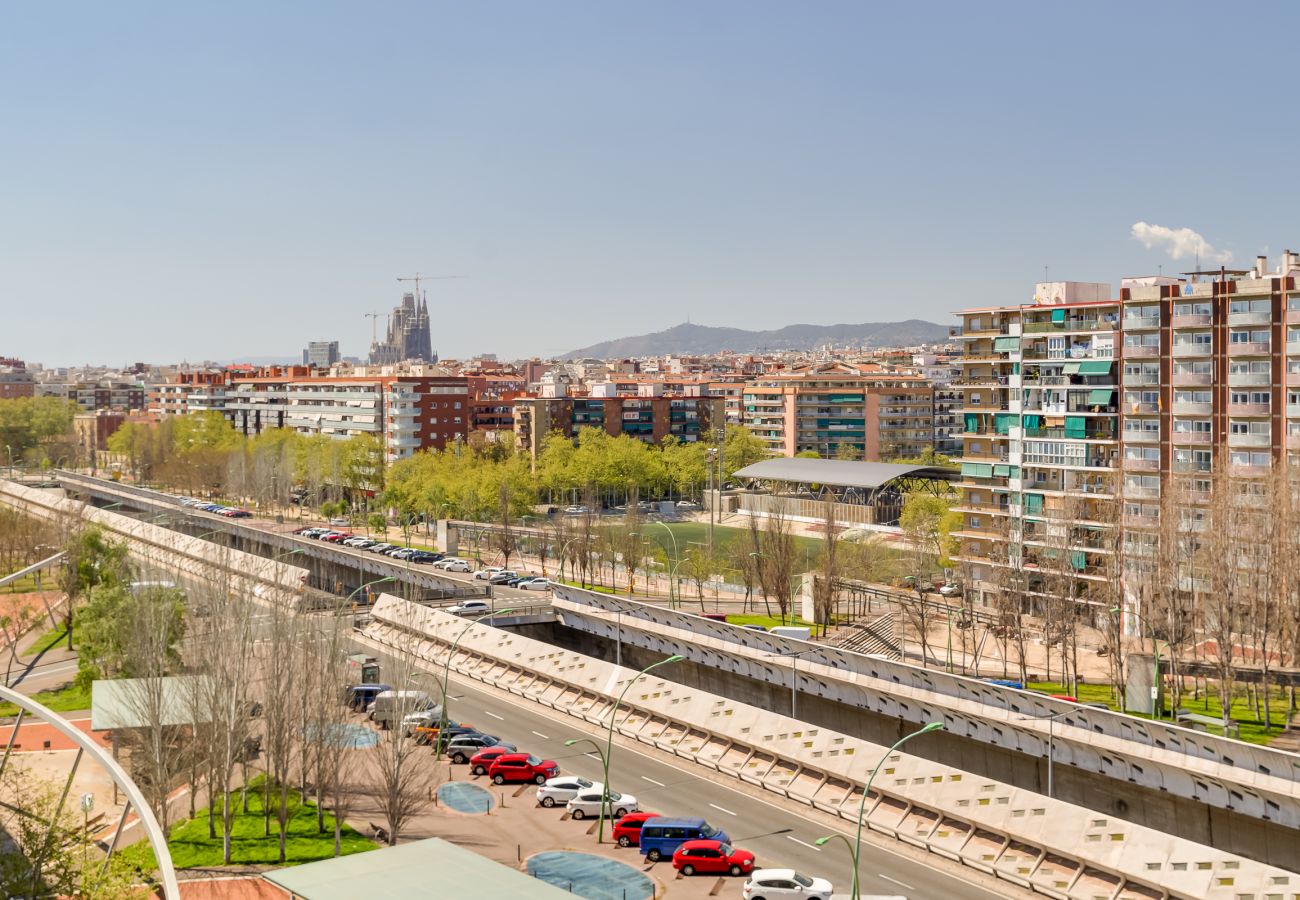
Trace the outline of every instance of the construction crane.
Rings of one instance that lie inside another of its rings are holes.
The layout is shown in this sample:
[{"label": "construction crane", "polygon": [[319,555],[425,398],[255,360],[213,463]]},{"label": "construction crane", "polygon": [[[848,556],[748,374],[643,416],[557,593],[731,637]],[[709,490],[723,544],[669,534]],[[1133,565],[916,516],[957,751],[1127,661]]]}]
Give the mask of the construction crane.
[{"label": "construction crane", "polygon": [[382,317],[387,318],[387,314],[381,313],[367,313],[362,316],[372,318],[372,346],[377,343],[377,318]]},{"label": "construction crane", "polygon": [[420,284],[423,281],[436,280],[452,280],[464,278],[466,276],[429,276],[416,272],[413,276],[397,278],[398,282],[414,282],[416,299],[421,299]]}]

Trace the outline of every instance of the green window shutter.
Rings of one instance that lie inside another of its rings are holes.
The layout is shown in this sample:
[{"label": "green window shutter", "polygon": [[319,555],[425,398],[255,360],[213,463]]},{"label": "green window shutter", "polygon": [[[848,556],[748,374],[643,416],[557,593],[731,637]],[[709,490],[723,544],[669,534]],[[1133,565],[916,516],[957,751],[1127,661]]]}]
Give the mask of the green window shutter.
[{"label": "green window shutter", "polygon": [[1026,430],[1036,430],[1041,427],[1041,416],[1036,414],[1026,414],[1023,418],[1023,425]]},{"label": "green window shutter", "polygon": [[1020,467],[1012,465],[1013,466],[1008,466],[1008,477],[1017,479],[1021,477]]},{"label": "green window shutter", "polygon": [[1064,309],[1053,309],[1051,315],[1051,321],[1054,323],[1064,323],[1066,312]]},{"label": "green window shutter", "polygon": [[1073,551],[1071,554],[1071,566],[1077,571],[1082,571],[1086,565],[1086,554],[1082,551]]},{"label": "green window shutter", "polygon": [[1010,468],[1008,465],[998,464],[994,464],[993,473],[995,477],[1005,477],[1009,476]]},{"label": "green window shutter", "polygon": [[1089,360],[1078,363],[1078,370],[1079,374],[1088,375],[1102,375],[1109,374],[1113,362],[1109,360]]},{"label": "green window shutter", "polygon": [[1081,369],[1082,363],[1078,362],[1066,362],[1063,368],[1063,373],[1068,375],[1071,374],[1079,374]]},{"label": "green window shutter", "polygon": [[975,413],[966,413],[964,416],[966,432],[977,432],[979,428],[979,414]]},{"label": "green window shutter", "polygon": [[1021,365],[1018,361],[1012,364],[1012,375],[1020,375],[1020,369]]},{"label": "green window shutter", "polygon": [[1110,388],[1094,389],[1089,392],[1087,401],[1087,405],[1092,406],[1100,406],[1109,405],[1114,394],[1114,389]]},{"label": "green window shutter", "polygon": [[1001,352],[1009,351],[1014,352],[1020,350],[1020,338],[1013,336],[1009,337],[999,337],[994,340],[994,350]]},{"label": "green window shutter", "polygon": [[1005,435],[1009,433],[1010,428],[1016,421],[1016,415],[1007,413],[1009,414],[997,414],[995,417],[995,427],[998,434]]},{"label": "green window shutter", "polygon": [[974,477],[992,477],[993,472],[993,468],[992,464],[975,463],[962,463],[962,475]]},{"label": "green window shutter", "polygon": [[1023,494],[1025,512],[1033,513],[1042,513],[1044,497],[1040,494]]},{"label": "green window shutter", "polygon": [[1081,439],[1085,437],[1087,428],[1087,422],[1086,418],[1078,416],[1070,416],[1065,418],[1065,427],[1064,432],[1066,438],[1077,438]]}]

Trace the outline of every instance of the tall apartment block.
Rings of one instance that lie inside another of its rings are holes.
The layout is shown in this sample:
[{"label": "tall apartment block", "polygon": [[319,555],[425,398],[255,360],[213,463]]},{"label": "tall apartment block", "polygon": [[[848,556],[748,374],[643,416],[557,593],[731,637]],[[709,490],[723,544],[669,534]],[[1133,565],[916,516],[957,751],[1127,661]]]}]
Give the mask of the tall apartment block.
[{"label": "tall apartment block", "polygon": [[849,451],[855,459],[874,461],[919,455],[934,446],[934,387],[921,376],[895,373],[861,374],[826,372],[807,372],[762,377],[746,385],[742,398],[742,422],[775,453],[786,457],[810,450],[826,458]]},{"label": "tall apartment block", "polygon": [[1072,282],[1038,284],[1033,304],[963,310],[963,373],[961,510],[964,518],[958,560],[966,570],[968,591],[989,606],[1014,580],[1017,593],[1023,592],[1031,608],[1046,595],[1051,578],[1066,578],[1080,602],[1099,604],[1111,576],[1111,534],[1119,452],[1117,356],[1120,342],[1120,302],[1111,298],[1109,285]]}]

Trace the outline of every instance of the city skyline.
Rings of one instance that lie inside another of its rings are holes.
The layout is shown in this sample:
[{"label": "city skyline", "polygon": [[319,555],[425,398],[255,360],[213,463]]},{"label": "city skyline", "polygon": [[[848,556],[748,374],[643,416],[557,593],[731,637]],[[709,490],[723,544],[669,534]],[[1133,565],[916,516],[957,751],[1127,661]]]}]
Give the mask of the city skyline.
[{"label": "city skyline", "polygon": [[[1183,6],[1177,19],[1139,8],[1108,15],[1010,6],[1000,18],[955,8],[937,21],[926,12],[829,4],[799,11],[777,5],[721,4],[704,9],[604,10],[500,4],[483,7],[398,7],[384,18],[329,6],[307,21],[285,10],[113,14],[87,6],[71,29],[38,7],[19,11],[0,46],[13,134],[0,160],[14,174],[0,230],[0,306],[27,327],[25,355],[57,365],[148,358],[159,340],[184,359],[292,354],[306,339],[340,339],[343,355],[364,356],[370,328],[363,312],[392,307],[410,270],[465,276],[428,287],[435,345],[446,357],[555,355],[593,342],[692,322],[747,327],[882,320],[902,297],[916,316],[945,323],[964,305],[1015,302],[1041,277],[1095,281],[1190,268],[1200,247],[1205,261],[1279,254],[1294,190],[1285,174],[1296,124],[1256,85],[1285,82],[1285,63],[1264,54],[1248,68],[1217,71],[1168,64],[1171,57],[1206,40],[1209,6]],[[1215,140],[1209,116],[1267,123],[1268,140]],[[396,53],[411,33],[427,35],[423,51]],[[925,285],[960,282],[959,299]],[[1254,21],[1282,15],[1277,7],[1260,9]]]}]

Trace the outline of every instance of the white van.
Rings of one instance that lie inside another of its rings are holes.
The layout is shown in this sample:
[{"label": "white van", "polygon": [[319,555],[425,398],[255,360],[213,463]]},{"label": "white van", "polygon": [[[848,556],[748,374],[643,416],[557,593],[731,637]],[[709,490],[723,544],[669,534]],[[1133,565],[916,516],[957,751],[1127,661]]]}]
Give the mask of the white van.
[{"label": "white van", "polygon": [[433,708],[435,704],[426,692],[415,690],[390,690],[378,694],[369,708],[368,717],[377,724],[386,729],[393,723],[399,722],[407,715]]}]

